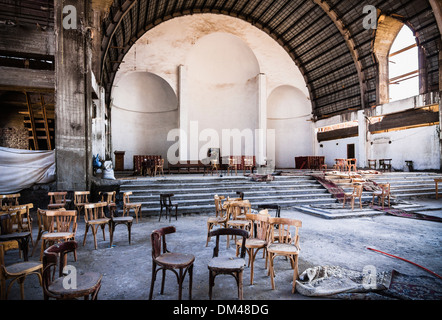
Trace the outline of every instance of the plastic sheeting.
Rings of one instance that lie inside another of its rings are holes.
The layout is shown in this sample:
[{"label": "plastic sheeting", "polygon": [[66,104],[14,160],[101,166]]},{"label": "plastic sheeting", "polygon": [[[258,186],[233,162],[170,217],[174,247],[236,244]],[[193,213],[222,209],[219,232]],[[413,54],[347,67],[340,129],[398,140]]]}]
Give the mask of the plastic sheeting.
[{"label": "plastic sheeting", "polygon": [[0,147],[0,194],[5,194],[16,193],[22,190],[30,187],[35,184],[49,183],[55,180],[55,150],[45,151],[38,151]]}]

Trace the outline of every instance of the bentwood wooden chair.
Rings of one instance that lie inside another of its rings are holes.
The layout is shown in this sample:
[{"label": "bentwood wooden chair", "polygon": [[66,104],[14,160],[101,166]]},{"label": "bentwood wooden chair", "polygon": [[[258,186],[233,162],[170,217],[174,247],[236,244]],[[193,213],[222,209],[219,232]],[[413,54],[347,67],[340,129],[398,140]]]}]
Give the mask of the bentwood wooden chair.
[{"label": "bentwood wooden chair", "polygon": [[67,207],[70,201],[67,197],[67,192],[65,191],[60,191],[56,192],[48,192],[48,195],[50,199],[49,201],[48,208],[50,210],[54,210],[60,208],[64,208],[68,209]]},{"label": "bentwood wooden chair", "polygon": [[178,211],[178,204],[176,204],[172,203],[172,198],[174,194],[169,193],[167,194],[160,194],[160,208],[159,221],[160,221],[163,214],[163,210],[164,210],[166,219],[169,214],[169,223],[171,220],[171,218],[174,211],[175,215],[175,217],[177,221]]},{"label": "bentwood wooden chair", "polygon": [[[298,276],[298,258],[300,250],[299,239],[299,229],[302,225],[302,222],[298,220],[285,218],[275,218],[269,217],[269,238],[267,248],[269,267],[269,273],[271,280],[272,289],[275,290],[275,282],[274,278],[275,274],[274,269],[274,261],[276,256],[284,256],[290,259],[292,269],[294,270],[293,275],[292,293],[295,293],[296,280]],[[278,237],[274,236],[277,231]]]},{"label": "bentwood wooden chair", "polygon": [[246,170],[250,170],[250,173],[253,174],[254,164],[253,157],[251,156],[246,156],[244,157],[244,161],[243,168],[244,174],[248,171]]},{"label": "bentwood wooden chair", "polygon": [[[251,221],[252,226],[250,232],[250,236],[246,240],[246,244],[245,244],[248,256],[249,256],[248,265],[250,268],[250,284],[253,285],[254,271],[254,262],[257,254],[259,250],[263,249],[263,255],[265,259],[265,267],[267,270],[267,253],[266,251],[269,233],[269,217],[268,210],[262,210],[257,214],[247,214],[247,220]],[[238,240],[236,244],[236,255],[238,256],[242,243],[242,241]]]},{"label": "bentwood wooden chair", "polygon": [[[241,229],[244,230],[249,231],[251,226],[251,222],[246,219],[246,214],[251,213],[251,204],[247,199],[242,201],[234,201],[229,204],[227,211],[227,220],[226,227],[229,228]],[[227,241],[227,247],[230,247],[230,239],[228,236]],[[236,236],[235,238],[235,244],[236,242]]]},{"label": "bentwood wooden chair", "polygon": [[138,223],[138,215],[140,215],[140,220],[141,218],[141,210],[142,204],[140,203],[135,203],[131,202],[130,197],[133,193],[130,191],[123,193],[123,216],[129,216],[130,211],[133,210],[136,218],[136,222]]},{"label": "bentwood wooden chair", "polygon": [[[238,296],[239,300],[243,300],[243,272],[246,264],[245,259],[246,249],[245,244],[249,234],[246,230],[229,228],[219,228],[209,233],[209,237],[216,237],[216,244],[214,248],[212,259],[208,262],[209,276],[209,299],[212,300],[212,291],[215,284],[215,277],[222,274],[230,275],[234,277],[236,281],[238,290]],[[241,255],[232,257],[226,256],[219,256],[219,237],[224,235],[231,236],[238,236],[242,237],[242,243],[239,250],[240,254]]]},{"label": "bentwood wooden chair", "polygon": [[215,195],[214,197],[215,205],[216,216],[214,217],[209,217],[207,221],[207,235],[206,246],[207,248],[210,239],[209,234],[213,227],[218,226],[226,227],[227,217],[227,213],[225,209],[223,207],[222,200],[226,197],[222,196]]},{"label": "bentwood wooden chair", "polygon": [[390,207],[390,184],[388,183],[384,183],[382,184],[378,184],[378,185],[380,188],[380,190],[376,191],[373,192],[372,197],[372,205],[374,205],[375,199],[377,196],[378,204],[378,205],[382,205],[383,210],[384,209],[386,200],[388,200],[388,207]]},{"label": "bentwood wooden chair", "polygon": [[[41,261],[27,261],[15,263],[7,266],[5,264],[4,254],[5,254],[4,244],[0,242],[0,280],[1,300],[6,300],[8,297],[11,288],[14,282],[17,281],[20,287],[20,295],[22,300],[26,299],[25,298],[25,291],[24,284],[26,277],[32,274],[36,274],[39,279],[40,285],[42,285],[42,273],[43,267]],[[8,279],[12,279],[8,286],[6,288],[6,282]]]},{"label": "bentwood wooden chair", "polygon": [[[97,300],[99,291],[101,287],[102,275],[99,273],[87,271],[85,272],[76,272],[75,275],[76,285],[70,285],[73,274],[63,275],[63,268],[67,265],[66,261],[67,253],[76,251],[78,245],[76,241],[67,241],[65,242],[53,245],[44,251],[43,264],[43,284],[42,282],[44,299],[48,300],[51,298],[59,300],[70,300],[80,298],[95,300]],[[55,276],[57,267],[57,264],[59,270],[58,277]]]},{"label": "bentwood wooden chair", "polygon": [[164,175],[164,159],[157,159],[155,162],[154,175],[156,176],[158,170],[159,175],[165,176]]},{"label": "bentwood wooden chair", "polygon": [[353,192],[349,193],[344,193],[343,204],[343,208],[345,208],[346,199],[350,197],[351,207],[353,211],[354,209],[355,198],[359,199],[359,205],[361,210],[362,208],[362,199],[363,185],[360,183],[355,183],[354,186]]},{"label": "bentwood wooden chair", "polygon": [[10,194],[0,195],[0,209],[4,210],[11,206],[15,206],[19,205],[19,199],[21,195],[20,193],[16,193],[14,194]]},{"label": "bentwood wooden chair", "polygon": [[105,241],[105,228],[107,224],[109,228],[109,233],[113,232],[112,231],[112,227],[110,223],[111,219],[106,217],[104,210],[105,207],[107,207],[107,202],[100,202],[96,203],[89,203],[84,205],[85,213],[85,219],[86,227],[83,242],[83,247],[86,242],[86,238],[89,228],[91,228],[94,240],[94,248],[97,249],[97,242],[96,235],[99,227],[101,227],[103,236],[103,240]]},{"label": "bentwood wooden chair", "polygon": [[[42,260],[45,249],[49,246],[54,244],[54,243],[71,240],[75,240],[76,233],[77,227],[77,210],[47,210],[45,211],[40,211],[43,220],[42,224],[47,231],[46,233],[42,234],[41,238],[42,242],[40,256],[40,260]],[[74,251],[74,257],[76,261],[76,251]]]},{"label": "bentwood wooden chair", "polygon": [[109,213],[111,230],[110,235],[110,245],[112,248],[114,236],[114,232],[117,225],[122,224],[126,225],[128,230],[128,234],[129,244],[131,244],[131,230],[133,222],[133,217],[125,214],[128,213],[124,211],[120,217],[117,212],[116,199],[116,190],[111,192],[100,192],[99,194],[102,196],[101,201],[103,202],[107,202],[107,205]]},{"label": "bentwood wooden chair", "polygon": [[192,287],[193,267],[195,256],[191,254],[176,252],[169,252],[167,248],[166,239],[166,235],[171,234],[176,232],[176,227],[170,226],[153,231],[151,235],[152,253],[152,272],[151,285],[149,297],[151,301],[153,296],[154,285],[158,271],[162,270],[162,275],[161,294],[164,294],[164,288],[166,272],[168,269],[176,275],[178,283],[178,299],[182,300],[182,290],[183,282],[187,273],[189,274],[189,301],[192,297]]},{"label": "bentwood wooden chair", "polygon": [[82,211],[84,211],[84,208],[85,204],[89,203],[89,199],[90,193],[89,191],[75,191],[74,194],[74,206],[78,213],[79,218],[80,216]]},{"label": "bentwood wooden chair", "polygon": [[227,174],[231,173],[230,172],[230,170],[234,170],[235,171],[235,175],[237,175],[238,163],[238,159],[235,157],[231,156],[228,160],[229,160],[227,171]]}]

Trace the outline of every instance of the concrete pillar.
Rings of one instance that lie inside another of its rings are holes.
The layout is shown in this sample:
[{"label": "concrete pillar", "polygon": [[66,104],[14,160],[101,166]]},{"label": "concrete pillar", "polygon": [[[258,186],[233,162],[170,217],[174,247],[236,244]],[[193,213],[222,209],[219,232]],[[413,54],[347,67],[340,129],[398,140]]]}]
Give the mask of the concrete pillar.
[{"label": "concrete pillar", "polygon": [[[56,43],[55,66],[55,133],[57,190],[87,190],[89,186],[89,178],[92,174],[92,157],[90,143],[91,121],[91,107],[92,103],[91,90],[91,59],[90,32],[87,28],[88,20],[87,16],[89,11],[87,0],[55,0],[55,25]],[[71,18],[76,20],[76,28],[65,28],[62,21],[66,15],[62,9],[69,5],[73,6],[76,11],[70,11]]]},{"label": "concrete pillar", "polygon": [[188,117],[189,107],[188,102],[186,80],[187,82],[187,74],[185,65],[179,65],[179,82],[178,86],[179,112],[179,126],[180,130],[179,145],[179,161],[188,161],[188,137],[190,133],[189,130],[189,121]]},{"label": "concrete pillar", "polygon": [[358,147],[357,162],[357,166],[363,168],[367,166],[368,143],[366,138],[367,136],[367,122],[365,118],[365,115],[364,110],[360,110],[357,112],[358,120]]}]

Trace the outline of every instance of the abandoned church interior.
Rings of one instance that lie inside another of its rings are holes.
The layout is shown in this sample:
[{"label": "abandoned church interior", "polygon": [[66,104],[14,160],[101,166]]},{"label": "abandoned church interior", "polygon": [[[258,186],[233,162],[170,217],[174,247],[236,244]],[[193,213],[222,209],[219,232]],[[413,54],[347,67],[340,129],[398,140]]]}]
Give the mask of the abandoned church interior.
[{"label": "abandoned church interior", "polygon": [[265,301],[324,300],[442,300],[442,135],[441,131],[442,85],[442,0],[431,0],[0,0],[0,227],[1,300],[89,299],[94,300],[253,300],[253,305],[237,305],[240,309],[175,309],[179,304],[164,305],[169,314],[216,313],[271,314]]}]

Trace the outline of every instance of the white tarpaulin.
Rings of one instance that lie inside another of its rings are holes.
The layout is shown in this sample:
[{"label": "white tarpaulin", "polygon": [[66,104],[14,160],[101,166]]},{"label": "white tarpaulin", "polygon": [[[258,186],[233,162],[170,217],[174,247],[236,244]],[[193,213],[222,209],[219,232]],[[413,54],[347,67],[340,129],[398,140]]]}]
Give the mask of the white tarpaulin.
[{"label": "white tarpaulin", "polygon": [[15,193],[30,187],[35,184],[48,183],[55,180],[55,150],[45,151],[38,151],[19,149],[15,149],[0,147],[0,194],[6,194]]}]

